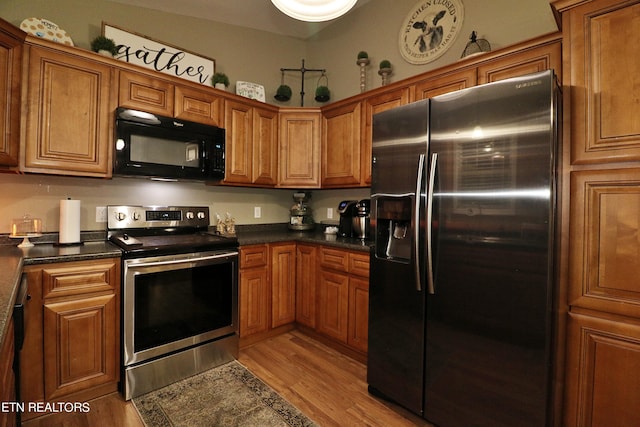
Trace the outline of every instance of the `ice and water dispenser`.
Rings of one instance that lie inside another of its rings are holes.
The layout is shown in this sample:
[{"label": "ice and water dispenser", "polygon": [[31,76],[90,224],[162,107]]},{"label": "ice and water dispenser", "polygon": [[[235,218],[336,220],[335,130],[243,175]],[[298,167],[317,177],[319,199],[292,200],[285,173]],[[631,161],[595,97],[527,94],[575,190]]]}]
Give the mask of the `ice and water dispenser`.
[{"label": "ice and water dispenser", "polygon": [[376,211],[376,244],[375,248],[377,257],[402,262],[410,262],[412,251],[412,236],[413,232],[412,225],[412,197],[408,196],[398,197],[389,197],[379,196],[375,198],[374,207]]}]

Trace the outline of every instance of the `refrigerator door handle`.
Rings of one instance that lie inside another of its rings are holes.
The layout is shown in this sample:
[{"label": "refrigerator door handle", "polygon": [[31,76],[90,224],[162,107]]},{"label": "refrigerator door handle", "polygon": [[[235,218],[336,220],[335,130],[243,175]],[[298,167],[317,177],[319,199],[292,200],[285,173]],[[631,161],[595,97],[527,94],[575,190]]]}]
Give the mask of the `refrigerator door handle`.
[{"label": "refrigerator door handle", "polygon": [[421,193],[424,172],[425,154],[420,154],[416,182],[414,216],[414,244],[415,262],[414,262],[416,278],[416,290],[421,293],[423,286],[422,287],[420,250],[420,206],[422,191]]},{"label": "refrigerator door handle", "polygon": [[435,294],[435,283],[433,267],[432,232],[433,201],[434,191],[434,184],[438,157],[438,153],[432,153],[429,173],[427,199],[426,237],[427,253],[427,276],[428,294]]}]

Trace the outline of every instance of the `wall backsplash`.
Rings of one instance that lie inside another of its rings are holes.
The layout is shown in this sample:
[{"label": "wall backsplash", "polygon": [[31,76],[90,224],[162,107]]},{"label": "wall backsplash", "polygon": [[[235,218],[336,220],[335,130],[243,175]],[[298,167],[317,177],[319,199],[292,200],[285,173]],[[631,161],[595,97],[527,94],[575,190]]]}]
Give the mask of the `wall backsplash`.
[{"label": "wall backsplash", "polygon": [[[108,180],[47,175],[22,175],[0,174],[0,234],[10,232],[10,220],[27,214],[43,219],[43,232],[59,232],[59,200],[69,198],[81,200],[81,231],[106,230],[106,223],[96,223],[96,207],[121,204],[142,205],[158,204],[167,205],[208,205],[214,219],[217,212],[222,216],[229,212],[239,224],[283,223],[288,221],[290,208],[293,203],[292,195],[295,190],[281,189],[264,189],[205,185],[199,182],[160,182],[135,178],[115,178]],[[369,188],[337,190],[312,190],[311,206],[314,210],[314,217],[317,222],[327,220],[327,209],[332,207],[334,216],[337,221],[336,207],[341,199],[359,199],[369,197]],[[262,214],[261,218],[254,218],[254,209],[260,205]]]}]

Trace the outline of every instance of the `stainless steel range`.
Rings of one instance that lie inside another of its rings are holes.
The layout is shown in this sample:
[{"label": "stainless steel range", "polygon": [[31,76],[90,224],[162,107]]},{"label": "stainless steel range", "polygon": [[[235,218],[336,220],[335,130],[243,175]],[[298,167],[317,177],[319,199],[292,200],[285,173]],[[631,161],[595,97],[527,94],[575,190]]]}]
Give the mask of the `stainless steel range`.
[{"label": "stainless steel range", "polygon": [[123,285],[122,298],[123,351],[122,386],[124,396],[127,400],[237,358],[238,348],[238,239],[217,235],[209,230],[209,207],[172,207],[108,206],[108,238],[123,249],[122,280]]}]

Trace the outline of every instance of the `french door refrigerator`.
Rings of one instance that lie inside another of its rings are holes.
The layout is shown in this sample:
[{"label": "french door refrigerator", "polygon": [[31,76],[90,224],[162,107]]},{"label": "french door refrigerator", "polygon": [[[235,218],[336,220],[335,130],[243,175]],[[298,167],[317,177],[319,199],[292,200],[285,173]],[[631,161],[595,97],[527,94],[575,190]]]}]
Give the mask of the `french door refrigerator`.
[{"label": "french door refrigerator", "polygon": [[555,197],[555,155],[557,136],[559,93],[552,70],[478,86],[374,114],[371,201],[371,230],[376,244],[371,256],[368,365],[369,391],[393,401],[441,427],[498,426],[544,426],[550,421],[550,406],[553,329],[553,264]]}]

